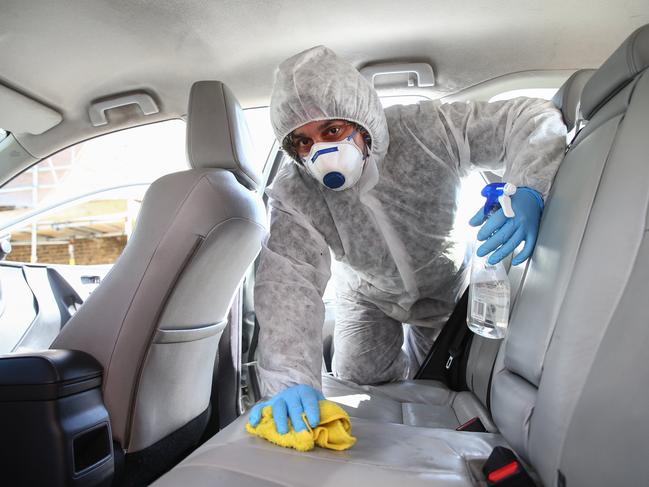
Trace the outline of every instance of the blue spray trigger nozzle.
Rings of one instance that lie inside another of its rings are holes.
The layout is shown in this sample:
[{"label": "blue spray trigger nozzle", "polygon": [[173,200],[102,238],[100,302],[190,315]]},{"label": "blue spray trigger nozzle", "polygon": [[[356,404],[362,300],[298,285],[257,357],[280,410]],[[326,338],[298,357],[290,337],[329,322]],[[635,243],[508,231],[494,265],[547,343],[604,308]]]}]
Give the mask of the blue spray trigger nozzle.
[{"label": "blue spray trigger nozzle", "polygon": [[510,218],[515,215],[511,206],[511,201],[510,196],[516,192],[516,186],[509,183],[498,182],[488,184],[482,189],[481,194],[486,200],[483,210],[486,217],[494,211],[502,207],[505,216]]},{"label": "blue spray trigger nozzle", "polygon": [[489,215],[493,210],[500,208],[500,204],[498,200],[499,196],[504,195],[504,189],[505,183],[500,182],[498,183],[494,183],[488,184],[482,189],[481,194],[486,200],[483,211],[485,215]]}]

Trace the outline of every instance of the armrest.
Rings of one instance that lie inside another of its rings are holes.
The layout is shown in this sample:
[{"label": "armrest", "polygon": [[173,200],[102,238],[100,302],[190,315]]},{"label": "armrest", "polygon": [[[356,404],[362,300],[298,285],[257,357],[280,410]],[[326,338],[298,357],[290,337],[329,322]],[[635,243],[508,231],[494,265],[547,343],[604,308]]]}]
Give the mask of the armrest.
[{"label": "armrest", "polygon": [[110,420],[102,398],[101,387],[103,370],[100,364],[91,356],[84,352],[65,350],[46,350],[37,352],[0,355],[0,429],[4,448],[0,460],[0,470],[7,485],[90,486],[111,485],[114,469],[114,461]]},{"label": "armrest", "polygon": [[45,350],[36,352],[0,355],[0,401],[7,400],[49,400],[63,397],[101,386],[103,369],[97,360],[85,352],[65,350]]}]

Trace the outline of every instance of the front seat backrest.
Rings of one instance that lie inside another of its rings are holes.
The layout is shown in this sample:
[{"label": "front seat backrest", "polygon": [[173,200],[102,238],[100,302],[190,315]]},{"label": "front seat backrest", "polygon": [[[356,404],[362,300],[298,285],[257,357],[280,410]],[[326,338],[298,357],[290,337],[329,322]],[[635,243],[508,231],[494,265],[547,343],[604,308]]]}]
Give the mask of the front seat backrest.
[{"label": "front seat backrest", "polygon": [[111,271],[53,343],[52,348],[83,350],[94,356],[104,367],[103,394],[111,419],[114,438],[126,452],[140,451],[180,428],[207,410],[211,391],[213,368],[218,342],[232,298],[247,268],[255,259],[266,231],[265,212],[262,200],[256,189],[259,179],[252,163],[249,136],[241,108],[229,89],[219,81],[201,81],[192,86],[188,111],[187,140],[188,156],[193,169],[164,176],[152,184],[145,196],[134,233]]},{"label": "front seat backrest", "polygon": [[[466,371],[466,382],[470,389],[485,406],[489,407],[489,391],[494,363],[501,344],[501,340],[494,340],[474,335],[471,342]],[[590,69],[583,69],[575,72],[562,85],[552,100],[556,107],[561,111],[563,119],[568,131],[573,135],[582,116],[580,112],[580,100],[583,87],[596,70]],[[511,307],[515,306],[520,286],[526,273],[526,265],[510,266],[508,273],[511,286]]]},{"label": "front seat backrest", "polygon": [[647,274],[647,212],[649,205],[649,167],[646,163],[649,139],[645,136],[649,106],[649,25],[635,32],[586,83],[581,94],[581,111],[589,123],[578,133],[558,171],[544,214],[534,255],[528,267],[510,321],[510,329],[498,357],[492,383],[492,413],[501,433],[518,454],[530,461],[546,486],[646,485],[648,464],[639,459],[647,456],[646,440],[649,433],[642,419],[649,404],[648,388],[640,386],[647,373],[644,356],[648,339],[646,298],[638,297],[639,284]]},{"label": "front seat backrest", "polygon": [[581,148],[584,162],[594,162],[584,156],[611,132],[615,136],[607,151],[605,166],[600,178],[575,268],[546,358],[537,403],[530,427],[530,455],[547,484],[602,486],[609,485],[647,485],[649,465],[645,460],[649,454],[649,430],[645,418],[649,403],[649,390],[646,386],[649,369],[646,353],[649,335],[646,293],[649,253],[647,218],[649,207],[649,139],[646,128],[649,123],[649,25],[636,30],[590,79],[584,88],[581,101],[582,113],[588,121],[573,144],[572,152]]}]

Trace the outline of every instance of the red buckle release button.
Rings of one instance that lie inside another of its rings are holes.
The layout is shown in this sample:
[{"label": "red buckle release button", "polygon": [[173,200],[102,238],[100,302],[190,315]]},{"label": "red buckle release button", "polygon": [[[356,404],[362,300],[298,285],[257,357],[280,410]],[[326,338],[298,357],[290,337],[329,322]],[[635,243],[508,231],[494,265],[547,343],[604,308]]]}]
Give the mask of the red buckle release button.
[{"label": "red buckle release button", "polygon": [[512,461],[506,465],[495,470],[489,473],[487,478],[488,482],[494,484],[500,482],[505,479],[519,472],[519,465],[518,461]]},{"label": "red buckle release button", "polygon": [[479,417],[474,417],[465,423],[457,427],[455,431],[478,432],[487,432],[486,428],[482,422]]}]

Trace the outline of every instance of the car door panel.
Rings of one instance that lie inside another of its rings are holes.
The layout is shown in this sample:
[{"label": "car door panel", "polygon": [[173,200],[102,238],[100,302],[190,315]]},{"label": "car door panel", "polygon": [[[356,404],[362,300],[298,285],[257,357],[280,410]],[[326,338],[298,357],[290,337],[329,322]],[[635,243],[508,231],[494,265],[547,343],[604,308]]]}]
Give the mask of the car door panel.
[{"label": "car door panel", "polygon": [[24,277],[21,265],[2,263],[0,267],[0,283],[2,287],[3,299],[5,304],[3,313],[0,317],[0,353],[7,353],[12,352],[36,317],[36,309],[34,296]]},{"label": "car door panel", "polygon": [[4,304],[4,310],[0,317],[0,353],[18,352],[28,350],[47,349],[65,324],[83,302],[79,294],[57,270],[44,266],[5,263],[0,264],[0,283]]},{"label": "car door panel", "polygon": [[22,267],[23,276],[34,298],[36,310],[36,317],[31,323],[14,349],[17,352],[28,350],[35,350],[48,348],[60,331],[62,323],[62,318],[57,301],[50,284],[47,267],[35,267],[26,265]]}]

